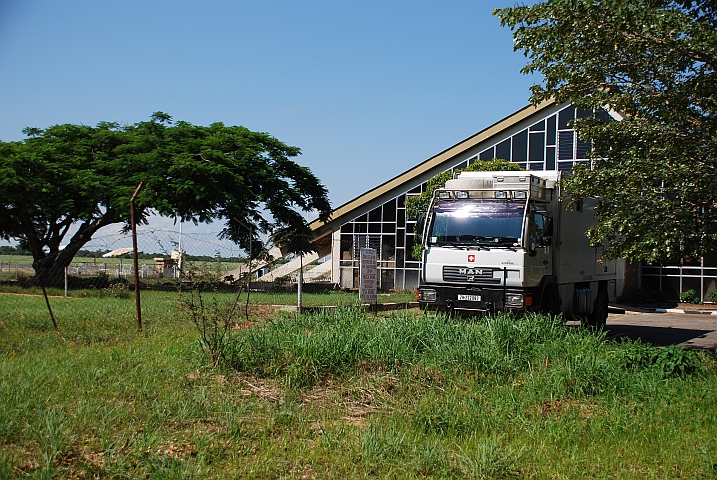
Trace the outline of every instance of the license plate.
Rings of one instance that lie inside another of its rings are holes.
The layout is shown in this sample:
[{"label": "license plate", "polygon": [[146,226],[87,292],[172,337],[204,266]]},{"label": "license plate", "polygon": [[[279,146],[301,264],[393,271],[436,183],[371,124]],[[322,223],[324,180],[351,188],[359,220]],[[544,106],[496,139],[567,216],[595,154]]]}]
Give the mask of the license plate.
[{"label": "license plate", "polygon": [[481,300],[481,296],[477,295],[463,295],[459,294],[458,296],[458,300],[461,301],[467,301],[480,302]]}]

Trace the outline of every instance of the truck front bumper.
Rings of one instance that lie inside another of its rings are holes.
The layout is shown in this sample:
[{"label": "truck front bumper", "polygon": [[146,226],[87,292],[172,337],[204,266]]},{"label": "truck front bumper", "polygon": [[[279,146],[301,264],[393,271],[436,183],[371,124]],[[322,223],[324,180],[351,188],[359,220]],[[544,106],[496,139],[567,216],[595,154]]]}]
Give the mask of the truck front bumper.
[{"label": "truck front bumper", "polygon": [[420,285],[418,292],[418,300],[421,307],[439,310],[467,310],[483,312],[494,312],[506,310],[515,311],[532,310],[534,292],[530,289],[510,287],[511,288],[495,287],[482,287],[474,285],[466,286],[459,285],[455,286],[433,285]]}]

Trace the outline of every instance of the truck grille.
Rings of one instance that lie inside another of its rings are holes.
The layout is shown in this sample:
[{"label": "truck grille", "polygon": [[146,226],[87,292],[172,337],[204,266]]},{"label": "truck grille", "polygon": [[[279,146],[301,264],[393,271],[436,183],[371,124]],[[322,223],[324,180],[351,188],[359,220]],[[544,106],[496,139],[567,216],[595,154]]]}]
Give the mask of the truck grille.
[{"label": "truck grille", "polygon": [[471,267],[445,266],[443,268],[443,280],[447,282],[474,283],[487,283],[496,284],[501,282],[500,278],[493,278],[493,269],[489,268]]}]

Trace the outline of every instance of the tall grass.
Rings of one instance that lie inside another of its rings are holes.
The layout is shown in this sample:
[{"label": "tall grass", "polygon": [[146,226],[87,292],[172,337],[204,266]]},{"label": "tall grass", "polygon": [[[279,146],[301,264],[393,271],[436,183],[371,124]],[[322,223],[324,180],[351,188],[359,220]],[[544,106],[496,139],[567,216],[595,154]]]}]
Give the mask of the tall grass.
[{"label": "tall grass", "polygon": [[0,478],[651,478],[713,478],[717,461],[717,377],[714,357],[630,342],[618,343],[540,316],[519,319],[503,316],[477,321],[456,321],[403,312],[384,317],[348,308],[308,315],[286,315],[266,320],[254,317],[252,325],[232,332],[225,364],[211,369],[198,340],[196,328],[174,299],[150,291],[145,300],[146,333],[138,335],[134,329],[133,302],[127,299],[73,298],[52,300],[67,342],[63,342],[54,334],[41,298],[0,295]]},{"label": "tall grass", "polygon": [[537,391],[579,397],[598,395],[643,395],[645,385],[665,377],[696,372],[701,364],[694,352],[671,348],[662,351],[642,344],[606,342],[603,333],[594,334],[584,329],[566,327],[562,319],[532,315],[516,318],[509,315],[499,315],[474,322],[450,321],[446,317],[414,316],[405,312],[387,317],[371,317],[352,307],[305,316],[286,317],[268,322],[260,329],[251,329],[236,333],[227,357],[230,366],[238,371],[284,380],[286,384],[301,387],[311,386],[330,376],[355,375],[367,367],[398,371],[420,365],[449,375],[517,381]]}]

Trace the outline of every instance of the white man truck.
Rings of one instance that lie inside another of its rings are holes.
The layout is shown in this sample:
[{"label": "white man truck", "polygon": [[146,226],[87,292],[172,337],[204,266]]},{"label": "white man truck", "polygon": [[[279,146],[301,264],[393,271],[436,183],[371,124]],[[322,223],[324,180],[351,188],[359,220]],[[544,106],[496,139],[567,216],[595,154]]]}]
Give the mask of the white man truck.
[{"label": "white man truck", "polygon": [[490,172],[462,172],[436,191],[426,216],[418,221],[423,224],[422,246],[423,264],[418,297],[422,307],[453,311],[495,312],[500,311],[536,311],[581,318],[598,327],[604,326],[607,318],[608,303],[621,293],[624,282],[624,260],[601,260],[603,249],[590,246],[586,231],[596,223],[594,209],[599,203],[598,199],[589,198],[576,202],[561,197],[560,187],[561,171],[494,171]]}]

